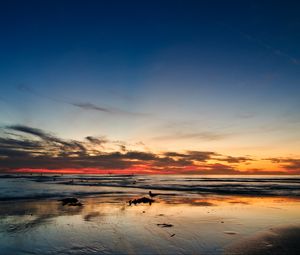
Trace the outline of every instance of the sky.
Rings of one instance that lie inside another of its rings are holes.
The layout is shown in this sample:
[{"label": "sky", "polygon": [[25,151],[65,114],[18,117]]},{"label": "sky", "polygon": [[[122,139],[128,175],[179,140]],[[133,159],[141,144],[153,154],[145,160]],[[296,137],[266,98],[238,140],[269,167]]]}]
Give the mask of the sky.
[{"label": "sky", "polygon": [[31,1],[12,0],[0,2],[0,172],[148,173],[160,174],[300,174],[300,1],[201,1],[184,0],[144,1],[69,1],[59,0]]}]

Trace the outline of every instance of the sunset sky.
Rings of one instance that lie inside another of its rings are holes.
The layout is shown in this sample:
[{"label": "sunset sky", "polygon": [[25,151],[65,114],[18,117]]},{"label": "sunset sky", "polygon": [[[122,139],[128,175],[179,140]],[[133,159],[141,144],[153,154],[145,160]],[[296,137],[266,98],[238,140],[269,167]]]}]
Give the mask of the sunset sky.
[{"label": "sunset sky", "polygon": [[155,1],[57,1],[11,1],[0,2],[0,172],[135,173],[212,174],[300,174],[300,1],[193,1],[189,0]]}]

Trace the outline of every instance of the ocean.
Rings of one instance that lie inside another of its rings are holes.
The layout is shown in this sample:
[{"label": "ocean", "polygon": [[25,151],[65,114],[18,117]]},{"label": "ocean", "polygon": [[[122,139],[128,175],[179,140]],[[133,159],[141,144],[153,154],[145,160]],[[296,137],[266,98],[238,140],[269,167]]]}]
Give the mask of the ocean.
[{"label": "ocean", "polygon": [[104,194],[118,194],[135,193],[139,194],[151,190],[168,194],[173,193],[177,195],[189,193],[190,194],[213,194],[275,196],[300,196],[300,176],[220,176],[186,175],[53,175],[31,175],[27,174],[11,175],[0,175],[0,200],[51,198],[56,198],[66,196],[88,196]]}]

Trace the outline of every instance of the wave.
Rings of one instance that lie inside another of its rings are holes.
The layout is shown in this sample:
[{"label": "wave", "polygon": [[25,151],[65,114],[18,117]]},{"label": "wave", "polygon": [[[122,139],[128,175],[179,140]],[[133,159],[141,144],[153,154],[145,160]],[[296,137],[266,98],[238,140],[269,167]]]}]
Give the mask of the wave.
[{"label": "wave", "polygon": [[176,193],[210,194],[231,195],[279,196],[300,196],[300,180],[299,176],[285,177],[271,176],[273,177],[228,177],[224,178],[191,176],[151,176],[141,175],[137,176],[129,175],[66,175],[62,176],[54,175],[2,175],[0,178],[0,201],[24,199],[33,199],[60,198],[64,196],[91,196],[96,195],[119,196],[128,194],[129,190],[136,193],[147,192],[150,190],[157,190],[168,193],[172,192]]}]

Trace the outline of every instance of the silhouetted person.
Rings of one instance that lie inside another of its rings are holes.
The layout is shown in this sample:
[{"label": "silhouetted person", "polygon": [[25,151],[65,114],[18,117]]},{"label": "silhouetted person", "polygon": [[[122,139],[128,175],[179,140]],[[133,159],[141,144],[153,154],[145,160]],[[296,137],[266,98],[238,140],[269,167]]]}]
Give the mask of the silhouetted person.
[{"label": "silhouetted person", "polygon": [[154,194],[150,191],[149,190],[149,195],[151,198],[157,196],[159,194]]}]

